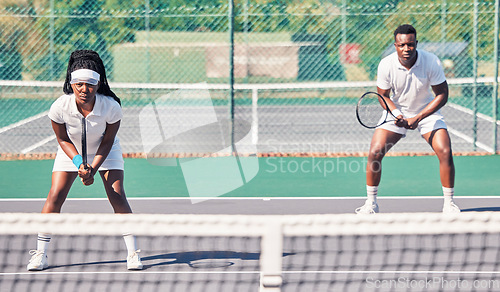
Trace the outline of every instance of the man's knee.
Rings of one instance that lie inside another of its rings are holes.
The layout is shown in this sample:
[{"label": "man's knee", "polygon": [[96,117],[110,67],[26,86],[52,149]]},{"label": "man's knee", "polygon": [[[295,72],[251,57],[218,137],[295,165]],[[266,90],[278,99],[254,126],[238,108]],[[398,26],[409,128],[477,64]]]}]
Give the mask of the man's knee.
[{"label": "man's knee", "polygon": [[443,147],[435,150],[435,152],[441,162],[447,162],[445,163],[452,162],[453,158],[452,156],[452,152],[450,147]]},{"label": "man's knee", "polygon": [[382,146],[384,145],[377,145],[375,146],[370,148],[368,155],[368,161],[381,161],[385,155],[386,153],[385,148]]}]

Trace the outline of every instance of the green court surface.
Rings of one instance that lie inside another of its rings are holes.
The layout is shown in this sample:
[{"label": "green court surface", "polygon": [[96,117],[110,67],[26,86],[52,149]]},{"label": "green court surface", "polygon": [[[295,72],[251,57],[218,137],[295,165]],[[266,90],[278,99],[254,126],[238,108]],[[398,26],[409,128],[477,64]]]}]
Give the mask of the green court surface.
[{"label": "green court surface", "polygon": [[[222,196],[226,197],[365,197],[365,171],[366,157],[312,158],[314,157],[259,157],[258,162],[258,171],[254,178]],[[441,196],[439,176],[438,163],[436,156],[405,157],[385,157],[383,164],[383,174],[379,192],[380,196]],[[150,164],[146,159],[125,159],[125,186],[128,197],[190,197],[182,171],[179,166],[159,166]],[[0,161],[0,198],[45,198],[50,188],[52,160],[25,161]],[[489,156],[455,156],[456,174],[456,196],[497,196],[500,192],[500,155]],[[99,177],[93,186],[87,187],[76,181],[69,195],[70,198],[93,198],[106,197]],[[202,159],[211,159],[216,164],[227,157]],[[221,170],[214,167],[215,174]]]}]

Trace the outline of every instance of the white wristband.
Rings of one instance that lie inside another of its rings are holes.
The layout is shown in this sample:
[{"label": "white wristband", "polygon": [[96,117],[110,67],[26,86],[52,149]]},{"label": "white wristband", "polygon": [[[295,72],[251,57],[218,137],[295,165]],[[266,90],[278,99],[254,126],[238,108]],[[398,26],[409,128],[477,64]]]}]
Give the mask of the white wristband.
[{"label": "white wristband", "polygon": [[394,116],[397,117],[401,115],[402,116],[403,116],[402,112],[398,109],[395,109],[391,111]]}]

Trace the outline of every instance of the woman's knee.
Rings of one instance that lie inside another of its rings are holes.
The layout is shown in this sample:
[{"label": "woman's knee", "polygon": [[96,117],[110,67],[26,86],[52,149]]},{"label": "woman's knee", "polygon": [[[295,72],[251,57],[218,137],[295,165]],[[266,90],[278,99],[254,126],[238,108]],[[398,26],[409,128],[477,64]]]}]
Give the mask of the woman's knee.
[{"label": "woman's knee", "polygon": [[63,191],[55,189],[51,189],[49,192],[42,211],[45,213],[60,212],[61,208],[65,201],[67,196]]}]

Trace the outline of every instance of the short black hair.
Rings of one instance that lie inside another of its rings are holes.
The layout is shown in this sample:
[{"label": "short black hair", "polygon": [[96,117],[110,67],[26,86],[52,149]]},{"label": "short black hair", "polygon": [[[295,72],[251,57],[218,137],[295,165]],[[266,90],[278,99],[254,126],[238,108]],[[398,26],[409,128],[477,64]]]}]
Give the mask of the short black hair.
[{"label": "short black hair", "polygon": [[90,50],[77,50],[71,53],[68,63],[67,72],[65,82],[63,88],[63,93],[68,94],[74,93],[70,83],[71,79],[71,73],[78,69],[88,69],[92,70],[96,72],[100,75],[100,85],[97,92],[104,95],[112,97],[114,99],[121,105],[121,101],[116,95],[110,88],[107,79],[106,74],[105,67],[102,60],[97,52]]},{"label": "short black hair", "polygon": [[394,39],[396,39],[396,35],[399,34],[415,34],[415,38],[417,37],[417,33],[415,28],[412,25],[408,24],[405,24],[398,26],[394,32]]}]

